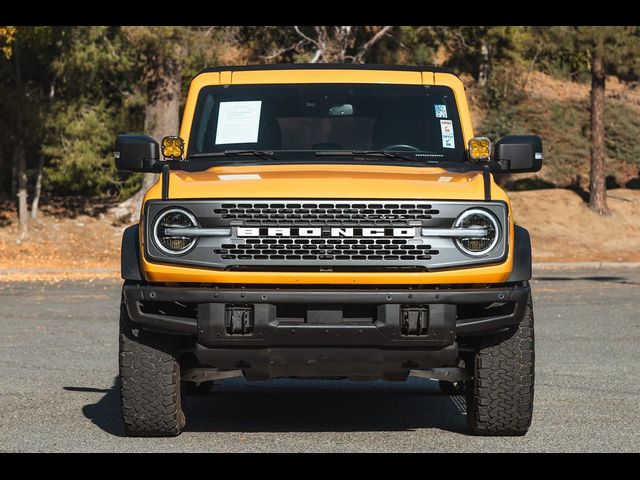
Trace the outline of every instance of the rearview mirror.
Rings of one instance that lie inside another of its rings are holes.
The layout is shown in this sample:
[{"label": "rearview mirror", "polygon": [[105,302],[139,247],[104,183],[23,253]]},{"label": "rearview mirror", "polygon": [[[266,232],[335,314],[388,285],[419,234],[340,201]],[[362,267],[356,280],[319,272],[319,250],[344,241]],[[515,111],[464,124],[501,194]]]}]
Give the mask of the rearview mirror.
[{"label": "rearview mirror", "polygon": [[493,157],[501,166],[503,171],[516,173],[523,172],[536,172],[540,170],[542,166],[543,155],[541,138],[536,135],[511,135],[501,138],[494,146]]},{"label": "rearview mirror", "polygon": [[160,167],[159,158],[159,145],[152,137],[145,135],[122,134],[117,137],[115,144],[115,150],[114,154],[116,167],[118,170],[136,172],[154,172],[159,171]]},{"label": "rearview mirror", "polygon": [[342,105],[337,105],[330,107],[329,112],[329,116],[349,116],[353,115],[353,104],[344,104]]}]

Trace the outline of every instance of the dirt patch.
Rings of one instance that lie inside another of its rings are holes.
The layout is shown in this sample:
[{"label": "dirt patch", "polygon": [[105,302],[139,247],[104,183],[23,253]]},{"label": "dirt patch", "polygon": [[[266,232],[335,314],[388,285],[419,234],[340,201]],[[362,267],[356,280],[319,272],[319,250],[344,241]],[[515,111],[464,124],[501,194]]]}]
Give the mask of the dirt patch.
[{"label": "dirt patch", "polygon": [[590,211],[587,204],[575,191],[563,189],[546,189],[542,190],[509,193],[516,222],[529,230],[532,237],[533,262],[635,262],[640,261],[640,225],[637,220],[640,216],[640,191],[625,189],[608,190],[608,205],[612,214],[607,217],[598,216]]},{"label": "dirt patch", "polygon": [[[586,83],[580,83],[557,79],[544,73],[532,70],[529,74],[525,88],[526,92],[530,98],[548,100],[556,102],[563,102],[581,100],[588,101],[590,93],[590,84]],[[638,88],[638,82],[624,82],[613,76],[608,76],[606,80],[605,94],[607,99],[614,99],[623,101],[628,106],[640,112],[640,88]]]},{"label": "dirt patch", "polygon": [[[624,189],[608,190],[608,202],[612,216],[602,218],[592,213],[581,196],[572,190],[561,189],[509,192],[516,222],[529,230],[532,236],[534,262],[640,262],[640,191]],[[17,245],[18,231],[16,213],[5,209],[0,211],[5,226],[0,226],[0,281],[22,281],[39,280],[53,282],[64,280],[77,280],[90,281],[109,278],[119,279],[120,243],[124,226],[114,226],[110,218],[101,213],[94,217],[82,213],[73,218],[62,218],[59,212],[51,212],[45,208],[44,214],[36,221],[31,221],[29,240]]]},{"label": "dirt patch", "polygon": [[123,227],[116,227],[103,215],[92,217],[82,213],[72,218],[66,218],[45,210],[37,220],[30,220],[28,240],[21,243],[15,242],[19,235],[16,212],[4,210],[0,212],[0,218],[4,218],[5,226],[0,228],[0,280],[50,280],[75,279],[82,280],[118,277],[120,264],[120,245]]}]

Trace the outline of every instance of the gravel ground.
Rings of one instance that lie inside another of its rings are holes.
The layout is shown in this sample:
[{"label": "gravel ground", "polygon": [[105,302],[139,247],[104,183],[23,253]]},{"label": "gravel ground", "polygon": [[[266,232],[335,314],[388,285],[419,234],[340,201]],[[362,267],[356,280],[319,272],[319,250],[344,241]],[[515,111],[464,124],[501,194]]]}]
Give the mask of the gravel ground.
[{"label": "gravel ground", "polygon": [[3,336],[0,348],[0,451],[202,451],[283,452],[296,451],[425,452],[620,451],[640,451],[640,388],[635,360],[640,357],[640,269],[538,270],[533,283],[537,341],[536,388],[533,424],[527,436],[514,438],[482,438],[468,435],[463,398],[441,395],[435,381],[414,378],[404,383],[292,380],[249,383],[240,378],[223,379],[207,397],[188,397],[189,424],[181,437],[167,439],[137,439],[124,437],[119,415],[118,392],[113,386],[117,369],[117,312],[120,284],[110,281],[43,283],[0,283]]}]

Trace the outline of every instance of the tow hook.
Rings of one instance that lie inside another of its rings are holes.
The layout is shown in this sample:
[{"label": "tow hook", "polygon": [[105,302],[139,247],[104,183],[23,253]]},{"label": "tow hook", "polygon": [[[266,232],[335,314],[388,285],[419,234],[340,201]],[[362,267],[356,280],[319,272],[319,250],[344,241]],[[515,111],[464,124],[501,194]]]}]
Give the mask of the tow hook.
[{"label": "tow hook", "polygon": [[418,336],[427,332],[428,326],[428,307],[416,306],[418,307],[403,307],[401,310],[401,316],[400,320],[401,324],[401,334],[407,336]]},{"label": "tow hook", "polygon": [[247,306],[233,306],[231,307],[227,307],[226,312],[225,325],[227,333],[232,335],[237,334],[244,335],[252,333],[254,325],[253,314],[252,308]]}]

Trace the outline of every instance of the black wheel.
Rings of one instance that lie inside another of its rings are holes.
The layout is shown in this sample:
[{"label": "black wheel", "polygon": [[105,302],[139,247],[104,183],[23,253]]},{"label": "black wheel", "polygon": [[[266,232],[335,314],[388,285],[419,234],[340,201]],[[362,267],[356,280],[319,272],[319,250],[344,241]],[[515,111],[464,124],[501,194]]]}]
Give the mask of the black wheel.
[{"label": "black wheel", "polygon": [[126,434],[130,436],[177,436],[187,422],[183,410],[183,400],[181,390],[181,382],[180,365],[176,354],[177,338],[148,332],[138,328],[129,318],[123,301],[120,312],[120,330],[119,379],[121,402],[121,412]]},{"label": "black wheel", "polygon": [[467,382],[466,397],[468,423],[473,433],[480,435],[493,435],[510,436],[525,435],[532,421],[534,389],[534,319],[532,302],[530,297],[523,318],[520,324],[507,332],[482,338],[475,355],[475,361],[473,367],[474,379]]},{"label": "black wheel", "polygon": [[445,395],[463,395],[465,392],[465,382],[451,382],[440,380],[439,379],[438,383],[441,390]]},{"label": "black wheel", "polygon": [[205,381],[201,382],[183,382],[183,388],[186,395],[205,395],[210,392],[214,385],[214,381]]}]

